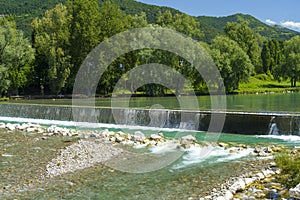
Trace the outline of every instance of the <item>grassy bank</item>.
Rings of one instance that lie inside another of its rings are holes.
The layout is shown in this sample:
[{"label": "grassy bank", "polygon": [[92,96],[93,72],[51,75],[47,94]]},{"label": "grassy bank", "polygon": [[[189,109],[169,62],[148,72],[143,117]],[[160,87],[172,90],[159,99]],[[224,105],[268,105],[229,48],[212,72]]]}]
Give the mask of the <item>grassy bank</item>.
[{"label": "grassy bank", "polygon": [[279,82],[275,80],[271,77],[267,75],[263,74],[260,74],[255,76],[251,76],[248,83],[241,83],[238,90],[234,91],[239,94],[250,93],[256,93],[275,92],[273,93],[280,92],[295,91],[299,91],[300,89],[299,87],[291,87],[290,84],[290,80]]}]

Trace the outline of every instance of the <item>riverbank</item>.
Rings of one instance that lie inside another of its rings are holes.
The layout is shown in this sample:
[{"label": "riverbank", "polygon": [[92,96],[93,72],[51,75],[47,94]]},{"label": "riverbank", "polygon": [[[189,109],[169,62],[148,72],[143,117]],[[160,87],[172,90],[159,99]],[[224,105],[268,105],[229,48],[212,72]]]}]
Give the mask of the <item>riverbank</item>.
[{"label": "riverbank", "polygon": [[[53,137],[64,137],[79,138],[71,143],[72,139],[64,140],[64,142],[70,141],[69,145],[59,150],[57,153],[44,167],[43,179],[51,179],[57,176],[62,176],[71,173],[100,164],[105,164],[105,161],[112,158],[120,161],[129,149],[152,149],[150,153],[160,149],[162,153],[167,153],[166,149],[162,150],[163,148],[168,147],[168,150],[176,149],[188,153],[205,147],[209,144],[199,142],[192,136],[187,136],[184,138],[179,138],[175,140],[171,138],[167,138],[162,134],[156,134],[146,135],[141,132],[137,132],[130,134],[120,132],[115,132],[107,130],[95,131],[84,131],[62,128],[55,126],[44,127],[36,124],[14,124],[10,123],[4,124],[2,123],[0,127],[12,132],[17,130],[29,134],[35,134],[42,135],[41,139],[46,141]],[[227,158],[233,157],[247,156],[251,158],[244,167],[236,176],[232,176],[229,180],[219,182],[219,186],[215,186],[212,192],[207,191],[205,196],[198,198],[212,199],[221,198],[227,195],[237,198],[244,197],[242,189],[252,188],[259,181],[264,181],[265,178],[270,178],[269,175],[274,175],[271,170],[277,174],[277,167],[272,164],[272,155],[285,149],[283,146],[267,145],[269,146],[258,145],[252,146],[240,144],[220,142],[213,144],[214,149],[222,154],[226,153]],[[11,155],[2,152],[2,157],[6,157]],[[239,188],[238,184],[242,184],[242,188]],[[171,149],[169,144],[172,144]]]}]

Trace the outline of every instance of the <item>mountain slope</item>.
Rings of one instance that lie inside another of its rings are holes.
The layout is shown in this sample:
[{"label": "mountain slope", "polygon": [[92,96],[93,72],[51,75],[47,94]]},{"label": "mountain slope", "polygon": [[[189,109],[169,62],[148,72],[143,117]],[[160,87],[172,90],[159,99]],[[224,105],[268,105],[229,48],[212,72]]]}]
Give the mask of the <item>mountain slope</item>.
[{"label": "mountain slope", "polygon": [[[224,28],[227,22],[239,22],[248,21],[251,28],[257,33],[265,37],[270,38],[274,38],[280,40],[290,39],[292,37],[296,35],[300,35],[300,33],[283,27],[277,26],[270,26],[249,15],[237,14],[231,16],[223,17],[216,17],[200,16],[195,18],[200,21],[201,29],[204,31],[205,35],[204,41],[209,42],[216,36],[219,35],[224,34],[223,28]],[[0,15],[3,14],[7,15],[10,14],[14,15],[18,28],[24,31],[25,35],[30,38],[31,33],[30,24],[33,18],[42,16],[45,11],[53,8],[56,4],[60,3],[64,3],[68,0],[0,0]],[[133,15],[143,12],[147,14],[148,23],[155,23],[157,17],[159,13],[168,10],[174,14],[181,12],[177,10],[172,8],[152,5],[146,4],[133,0],[110,0],[114,3],[120,6],[120,7],[125,13]],[[99,5],[107,0],[99,0]]]},{"label": "mountain slope", "polygon": [[[239,23],[244,22],[248,22],[250,27],[257,33],[265,37],[270,38],[274,38],[280,40],[284,40],[289,39],[294,36],[296,35],[300,35],[300,33],[280,26],[270,26],[262,22],[250,15],[238,14],[237,14],[225,17],[214,17],[200,16],[196,18],[199,20],[203,30],[204,31],[211,37],[209,39],[213,38],[217,35],[220,34],[224,34],[223,28],[225,27],[228,22],[235,22]],[[206,30],[207,26],[210,29]]]}]

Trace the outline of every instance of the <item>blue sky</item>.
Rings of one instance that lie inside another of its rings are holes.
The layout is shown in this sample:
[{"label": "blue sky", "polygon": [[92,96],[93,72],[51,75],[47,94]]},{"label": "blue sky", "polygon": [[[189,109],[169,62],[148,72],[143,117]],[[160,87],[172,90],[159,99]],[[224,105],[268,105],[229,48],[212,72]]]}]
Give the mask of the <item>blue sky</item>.
[{"label": "blue sky", "polygon": [[136,0],[144,3],[171,7],[194,16],[198,16],[202,15],[209,16],[226,16],[238,13],[249,14],[264,22],[268,24],[276,24],[284,26],[295,30],[300,31],[300,0]]}]

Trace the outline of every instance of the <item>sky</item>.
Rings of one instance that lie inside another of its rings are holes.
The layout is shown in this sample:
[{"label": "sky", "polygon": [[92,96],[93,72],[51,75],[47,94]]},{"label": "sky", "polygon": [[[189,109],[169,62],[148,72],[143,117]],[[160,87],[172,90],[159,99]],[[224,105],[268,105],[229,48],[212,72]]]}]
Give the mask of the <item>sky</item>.
[{"label": "sky", "polygon": [[238,13],[249,14],[253,16],[261,21],[266,23],[270,25],[280,25],[300,32],[300,0],[136,0],[144,3],[171,7],[179,10],[185,13],[195,16],[203,16],[201,15],[210,16],[226,16]]}]

